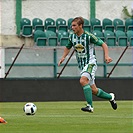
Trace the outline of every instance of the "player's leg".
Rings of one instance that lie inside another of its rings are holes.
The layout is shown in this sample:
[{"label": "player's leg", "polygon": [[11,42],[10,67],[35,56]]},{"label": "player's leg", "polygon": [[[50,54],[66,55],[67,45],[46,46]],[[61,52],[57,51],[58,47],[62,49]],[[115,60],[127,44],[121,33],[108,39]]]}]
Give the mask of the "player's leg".
[{"label": "player's leg", "polygon": [[85,76],[85,74],[82,75],[80,79],[80,83],[82,86],[85,98],[87,102],[87,106],[83,108],[81,108],[82,111],[93,112],[93,108],[92,99],[92,90],[89,84],[89,80],[86,75],[87,75],[89,76],[88,72]]},{"label": "player's leg", "polygon": [[106,92],[101,89],[96,87],[95,83],[91,85],[92,91],[92,93],[98,97],[105,99],[111,100],[110,99],[113,97],[108,93]]},{"label": "player's leg", "polygon": [[97,65],[95,64],[87,64],[84,68],[81,73],[80,84],[82,85],[84,93],[85,98],[87,102],[87,106],[83,108],[81,108],[81,110],[91,112],[93,112],[92,96],[92,90],[90,86],[90,79],[91,81],[93,77],[94,77],[96,69],[97,69]]},{"label": "player's leg", "polygon": [[116,110],[117,108],[117,104],[115,100],[115,97],[113,93],[108,93],[99,88],[96,87],[95,83],[93,84],[91,84],[92,81],[90,81],[91,87],[92,89],[92,93],[98,97],[101,98],[109,100],[111,104],[113,109]]}]

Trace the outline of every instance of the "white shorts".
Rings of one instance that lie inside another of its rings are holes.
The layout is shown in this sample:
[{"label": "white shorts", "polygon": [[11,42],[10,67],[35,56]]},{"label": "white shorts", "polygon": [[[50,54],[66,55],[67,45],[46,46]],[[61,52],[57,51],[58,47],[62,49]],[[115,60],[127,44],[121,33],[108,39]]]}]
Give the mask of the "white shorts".
[{"label": "white shorts", "polygon": [[97,69],[97,64],[87,64],[83,69],[80,74],[81,74],[81,77],[84,76],[88,78],[90,86],[91,84],[92,86],[95,82],[95,73]]}]

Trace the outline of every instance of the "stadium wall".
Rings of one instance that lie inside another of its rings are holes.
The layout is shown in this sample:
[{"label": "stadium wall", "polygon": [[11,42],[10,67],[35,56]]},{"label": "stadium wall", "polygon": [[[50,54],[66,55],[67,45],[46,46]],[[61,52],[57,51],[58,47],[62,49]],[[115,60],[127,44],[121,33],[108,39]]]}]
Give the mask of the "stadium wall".
[{"label": "stadium wall", "polygon": [[[1,79],[0,82],[0,102],[36,102],[41,101],[45,102],[50,101],[85,101],[82,89],[79,83],[79,79],[27,79],[29,80],[23,79],[5,79],[7,80]],[[109,79],[105,78],[107,79],[96,79],[96,84],[101,88],[107,92],[114,92],[116,96],[116,100],[133,100],[133,78],[129,79],[121,79],[119,78]],[[104,100],[94,96],[93,99],[95,101],[100,100]]]},{"label": "stadium wall", "polygon": [[[43,48],[38,48],[32,47],[34,48],[23,48],[15,63],[12,68],[7,77],[8,78],[49,78],[56,77],[57,75],[61,70],[65,63],[69,57],[68,55],[66,59],[63,64],[59,67],[57,65],[58,62],[62,56],[64,47],[48,48],[47,47]],[[102,48],[97,46],[98,47],[95,47],[98,66],[98,68],[96,73],[96,77],[105,77],[110,73],[117,61],[121,55],[125,48],[126,47],[109,47],[109,54],[112,58],[113,60],[110,64],[106,65],[104,61],[104,57]],[[133,49],[129,47],[116,67],[112,73],[110,77],[124,77],[129,78],[133,77],[133,69],[132,65],[133,59],[132,54],[133,56]],[[61,76],[62,77],[78,77],[80,76],[80,72],[78,68],[75,53],[70,60],[67,66],[63,72]],[[7,73],[8,70],[17,54],[19,50],[19,49],[12,48],[8,48],[6,49],[5,50],[5,72]],[[71,65],[74,64],[76,65]]]}]

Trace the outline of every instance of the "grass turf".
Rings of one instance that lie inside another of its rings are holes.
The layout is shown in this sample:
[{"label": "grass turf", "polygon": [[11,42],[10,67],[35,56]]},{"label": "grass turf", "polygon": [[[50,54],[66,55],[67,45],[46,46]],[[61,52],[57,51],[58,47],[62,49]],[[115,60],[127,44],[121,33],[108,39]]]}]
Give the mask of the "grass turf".
[{"label": "grass turf", "polygon": [[74,101],[76,102],[34,102],[38,108],[37,113],[33,116],[26,116],[23,111],[23,105],[26,103],[22,102],[1,102],[0,105],[0,116],[4,118],[8,123],[6,124],[0,124],[0,132],[3,133],[57,133],[132,133],[133,131],[133,125],[132,121],[133,117],[133,111],[132,109],[133,105],[133,101],[119,101],[117,102],[118,106],[118,109],[114,111],[111,107],[108,101],[94,101],[94,113],[83,112],[79,109],[83,106],[85,106],[83,100],[82,102],[78,101],[78,102]]}]

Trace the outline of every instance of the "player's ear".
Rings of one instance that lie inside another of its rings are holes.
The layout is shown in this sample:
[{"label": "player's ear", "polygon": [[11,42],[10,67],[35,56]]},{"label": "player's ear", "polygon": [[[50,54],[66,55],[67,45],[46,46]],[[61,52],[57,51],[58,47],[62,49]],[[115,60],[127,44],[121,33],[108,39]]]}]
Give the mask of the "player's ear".
[{"label": "player's ear", "polygon": [[81,24],[78,26],[81,28],[83,28],[83,25]]}]

